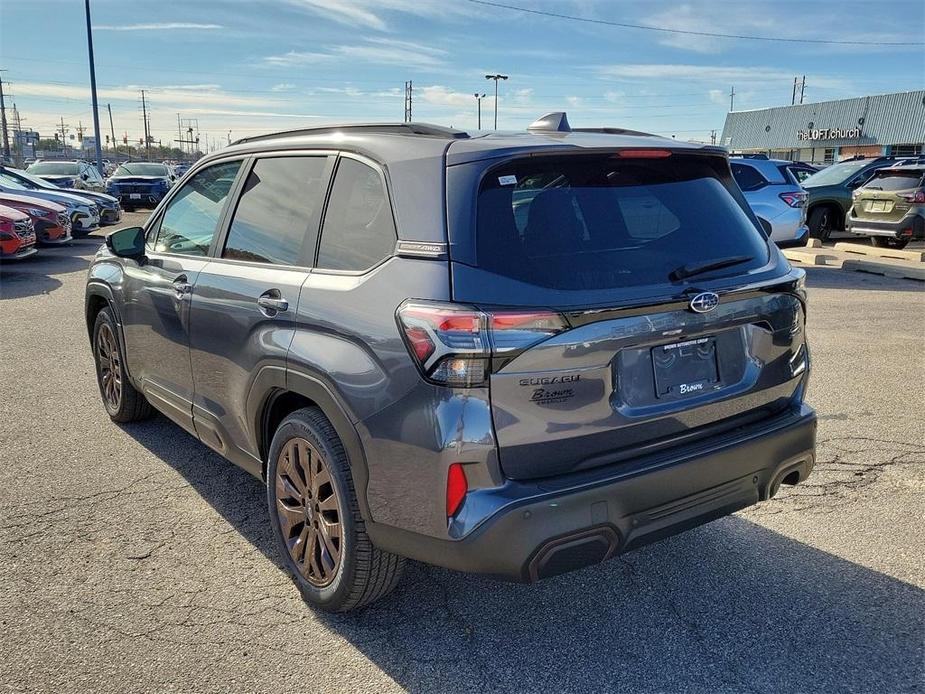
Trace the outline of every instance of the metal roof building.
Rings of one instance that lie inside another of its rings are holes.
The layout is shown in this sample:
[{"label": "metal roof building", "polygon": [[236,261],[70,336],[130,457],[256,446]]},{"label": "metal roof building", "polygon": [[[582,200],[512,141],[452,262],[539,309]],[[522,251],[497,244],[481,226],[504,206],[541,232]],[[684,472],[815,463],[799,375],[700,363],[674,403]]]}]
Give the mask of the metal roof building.
[{"label": "metal roof building", "polygon": [[890,154],[906,156],[923,153],[925,142],[925,90],[822,102],[727,113],[721,144],[734,152],[762,152],[772,156],[809,161],[835,161],[856,155],[871,156]]}]

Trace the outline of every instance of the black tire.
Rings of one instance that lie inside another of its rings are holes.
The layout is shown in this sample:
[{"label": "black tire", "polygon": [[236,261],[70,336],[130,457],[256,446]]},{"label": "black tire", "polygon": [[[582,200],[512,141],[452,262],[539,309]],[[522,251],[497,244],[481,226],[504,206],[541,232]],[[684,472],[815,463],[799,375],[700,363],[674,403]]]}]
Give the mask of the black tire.
[{"label": "black tire", "polygon": [[830,238],[832,231],[839,226],[835,217],[835,213],[832,208],[825,206],[821,206],[813,209],[809,217],[808,224],[810,237],[826,241]]},{"label": "black tire", "polygon": [[[99,388],[104,407],[112,421],[126,423],[144,419],[152,415],[152,408],[143,395],[133,387],[127,376],[124,357],[118,335],[118,330],[109,308],[100,309],[96,317],[93,333],[93,352]],[[117,395],[112,394],[117,390]]]},{"label": "black tire", "polygon": [[[360,608],[387,595],[398,584],[404,565],[404,558],[377,549],[370,541],[358,505],[349,463],[342,444],[332,425],[318,407],[308,407],[293,412],[278,426],[270,446],[267,469],[267,500],[270,519],[277,548],[293,581],[309,604],[330,612],[346,612]],[[327,535],[336,524],[340,536]],[[336,504],[336,523],[333,515],[332,498]],[[325,480],[317,487],[313,487],[313,480]]]},{"label": "black tire", "polygon": [[871,236],[871,242],[874,247],[881,248],[886,248],[900,250],[904,248],[908,245],[909,241],[908,239],[901,239],[879,236]]}]

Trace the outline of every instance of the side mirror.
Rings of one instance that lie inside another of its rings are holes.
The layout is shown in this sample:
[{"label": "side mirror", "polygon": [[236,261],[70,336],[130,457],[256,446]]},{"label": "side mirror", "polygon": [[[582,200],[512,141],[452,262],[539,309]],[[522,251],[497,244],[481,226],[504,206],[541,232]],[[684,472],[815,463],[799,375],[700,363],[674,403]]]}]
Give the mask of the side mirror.
[{"label": "side mirror", "polygon": [[89,173],[88,175],[86,172],[81,175],[82,180],[86,181],[89,177]]},{"label": "side mirror", "polygon": [[108,235],[105,239],[106,246],[116,256],[121,257],[132,258],[138,260],[144,256],[145,246],[145,230],[141,227],[128,227],[114,232]]}]

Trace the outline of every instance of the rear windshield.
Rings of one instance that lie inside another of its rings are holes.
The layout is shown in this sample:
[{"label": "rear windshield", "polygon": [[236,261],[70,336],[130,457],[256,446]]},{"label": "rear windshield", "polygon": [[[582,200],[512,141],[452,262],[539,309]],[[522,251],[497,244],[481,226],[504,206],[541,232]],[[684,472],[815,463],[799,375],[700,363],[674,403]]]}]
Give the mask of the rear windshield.
[{"label": "rear windshield", "polygon": [[860,159],[840,163],[832,165],[804,179],[803,184],[806,187],[841,184],[856,173],[870,164],[871,160]]},{"label": "rear windshield", "polygon": [[114,174],[116,176],[130,176],[134,175],[143,176],[160,176],[165,177],[169,176],[167,168],[163,164],[147,163],[127,163],[118,167]]},{"label": "rear windshield", "polygon": [[78,164],[69,162],[40,162],[31,165],[28,169],[29,172],[38,175],[77,175],[78,171]]},{"label": "rear windshield", "polygon": [[590,290],[667,283],[673,270],[738,256],[748,260],[703,274],[707,277],[736,273],[765,265],[769,258],[767,242],[726,187],[731,184],[725,162],[721,157],[675,154],[664,159],[625,159],[603,154],[513,160],[490,171],[483,180],[477,203],[477,260],[481,269],[534,285],[561,290]]},{"label": "rear windshield", "polygon": [[863,187],[868,190],[899,191],[913,189],[922,185],[923,171],[901,171],[881,170]]}]

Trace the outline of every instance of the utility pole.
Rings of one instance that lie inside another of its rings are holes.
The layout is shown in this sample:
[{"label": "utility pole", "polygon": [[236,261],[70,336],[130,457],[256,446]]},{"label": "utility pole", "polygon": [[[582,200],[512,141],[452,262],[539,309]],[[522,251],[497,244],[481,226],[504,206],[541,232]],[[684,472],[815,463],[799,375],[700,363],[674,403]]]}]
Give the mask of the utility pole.
[{"label": "utility pole", "polygon": [[118,153],[118,148],[115,134],[111,109],[111,104],[107,104],[111,129],[111,135],[112,139],[113,147],[116,153]]},{"label": "utility pole", "polygon": [[68,158],[68,153],[66,136],[67,132],[66,128],[69,127],[64,123],[63,116],[60,120],[60,125],[61,141],[64,151],[65,158]]},{"label": "utility pole", "polygon": [[731,89],[730,96],[730,112],[734,111],[734,98],[735,94],[734,85]]},{"label": "utility pole", "polygon": [[89,0],[85,0],[85,7],[90,74],[92,104],[95,141],[95,153],[98,172],[102,175],[103,173],[101,142],[101,133],[99,123],[98,105],[92,37],[90,7]]},{"label": "utility pole", "polygon": [[800,104],[803,104],[805,87],[806,83],[806,79],[805,74],[802,78],[802,82],[800,90]]},{"label": "utility pole", "polygon": [[711,131],[711,144],[714,145],[716,144],[716,130],[714,129],[712,130]]},{"label": "utility pole", "polygon": [[494,113],[494,130],[497,130],[498,102],[498,84],[499,80],[507,80],[509,76],[501,74],[496,74],[492,75],[485,75],[486,80],[493,80],[495,84]]},{"label": "utility pole", "polygon": [[7,121],[4,97],[2,89],[2,77],[0,77],[0,128],[2,128],[2,139],[3,153],[5,160],[10,160],[10,148],[8,134]]},{"label": "utility pole", "polygon": [[182,136],[182,129],[180,113],[178,111],[177,115],[178,121],[178,139],[177,141],[180,146],[181,152],[185,153],[183,148],[182,141],[183,137]]},{"label": "utility pole", "polygon": [[478,129],[481,130],[481,100],[486,97],[485,93],[480,94],[476,92],[474,95],[477,101],[478,119]]},{"label": "utility pole", "polygon": [[410,80],[405,82],[404,112],[404,122],[409,123],[412,121],[412,110],[413,88],[413,84]]},{"label": "utility pole", "polygon": [[150,161],[150,141],[145,96],[145,90],[141,90],[141,94],[143,114],[144,136],[144,143],[146,154],[146,161]]},{"label": "utility pole", "polygon": [[791,105],[794,105],[796,102],[796,93],[798,81],[798,77],[794,77],[794,81],[793,85],[792,96]]}]

